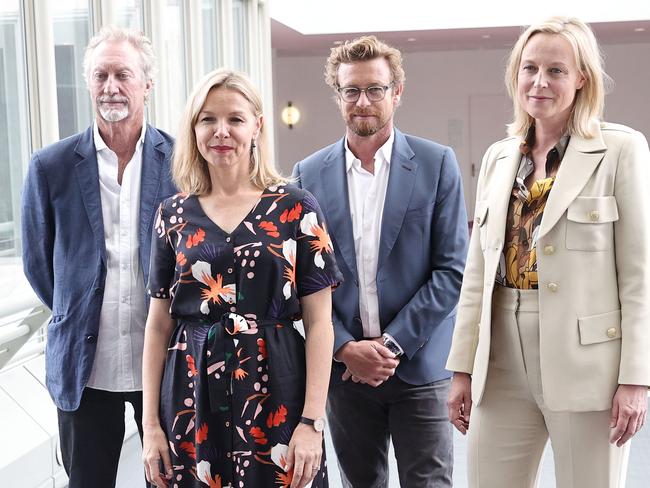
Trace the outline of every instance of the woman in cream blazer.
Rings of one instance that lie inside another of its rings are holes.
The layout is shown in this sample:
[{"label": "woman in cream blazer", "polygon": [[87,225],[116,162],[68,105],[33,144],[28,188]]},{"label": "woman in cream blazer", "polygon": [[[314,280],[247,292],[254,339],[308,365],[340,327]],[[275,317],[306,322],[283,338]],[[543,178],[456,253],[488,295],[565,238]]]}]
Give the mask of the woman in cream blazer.
[{"label": "woman in cream blazer", "polygon": [[[644,424],[647,405],[647,387],[650,383],[650,154],[645,136],[625,126],[600,122],[603,108],[603,73],[597,43],[589,27],[580,20],[556,17],[525,30],[512,51],[505,80],[514,104],[515,120],[509,127],[512,136],[493,144],[484,155],[478,183],[475,217],[448,368],[455,372],[449,399],[449,420],[463,433],[469,431],[469,479],[471,487],[520,488],[535,486],[539,464],[546,441],[550,436],[555,458],[557,486],[571,488],[624,487],[628,441]],[[503,247],[512,245],[512,208],[524,153],[534,168],[523,182],[530,193],[544,184],[549,192],[529,239],[527,281],[497,284],[498,270],[517,265]],[[548,165],[557,156],[557,166]]]}]

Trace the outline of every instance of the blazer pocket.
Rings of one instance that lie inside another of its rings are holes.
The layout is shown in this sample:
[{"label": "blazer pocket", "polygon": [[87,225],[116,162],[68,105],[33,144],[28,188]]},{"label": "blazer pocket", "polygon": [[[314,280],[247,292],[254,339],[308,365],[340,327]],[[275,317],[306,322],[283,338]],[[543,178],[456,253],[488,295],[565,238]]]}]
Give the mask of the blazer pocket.
[{"label": "blazer pocket", "polygon": [[612,312],[578,318],[578,322],[580,338],[580,344],[587,345],[615,340],[621,338],[621,311],[617,310]]},{"label": "blazer pocket", "polygon": [[569,206],[567,212],[566,243],[566,248],[571,250],[592,251],[604,251],[609,250],[613,247],[614,231],[614,224],[619,218],[617,203],[614,196],[605,196],[601,197],[577,197]]},{"label": "blazer pocket", "polygon": [[487,221],[489,212],[488,201],[486,200],[481,200],[476,202],[474,217],[472,228],[472,232],[478,231],[480,240],[481,248],[484,252],[487,246]]}]

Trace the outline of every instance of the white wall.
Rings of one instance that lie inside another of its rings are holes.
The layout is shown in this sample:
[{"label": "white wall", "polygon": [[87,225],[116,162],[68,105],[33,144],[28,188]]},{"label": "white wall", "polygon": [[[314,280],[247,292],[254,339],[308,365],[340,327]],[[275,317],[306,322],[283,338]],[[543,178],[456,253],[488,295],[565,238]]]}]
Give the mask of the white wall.
[{"label": "white wall", "polygon": [[[456,152],[462,171],[468,208],[472,210],[476,181],[472,174],[472,163],[477,171],[483,153],[487,146],[505,135],[505,125],[510,119],[510,103],[505,93],[503,76],[508,49],[435,52],[405,53],[406,86],[402,104],[396,115],[396,122],[400,130],[452,146]],[[325,84],[323,74],[327,51],[320,57],[274,57],[275,108],[278,115],[289,100],[300,109],[303,118],[291,130],[276,119],[276,146],[279,166],[289,175],[294,163],[322,147],[335,141],[344,134],[344,126],[332,97],[333,93]],[[606,100],[606,120],[629,125],[650,137],[650,44],[603,45],[606,68],[617,84]]]}]

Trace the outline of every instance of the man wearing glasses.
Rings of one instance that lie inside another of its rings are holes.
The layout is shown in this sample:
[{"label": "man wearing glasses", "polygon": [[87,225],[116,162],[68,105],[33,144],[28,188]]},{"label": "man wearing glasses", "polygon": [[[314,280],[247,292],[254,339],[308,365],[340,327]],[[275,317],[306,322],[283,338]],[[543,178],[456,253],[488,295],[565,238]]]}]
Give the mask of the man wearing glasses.
[{"label": "man wearing glasses", "polygon": [[322,206],[345,282],[333,294],[333,319],[335,338],[332,383],[328,398],[328,417],[345,487],[384,487],[388,486],[388,443],[392,436],[401,486],[412,488],[452,486],[452,432],[447,420],[446,402],[451,374],[443,368],[448,354],[466,254],[467,220],[458,166],[452,149],[401,132],[393,126],[393,117],[405,87],[400,52],[369,35],[332,49],[326,64],[326,82],[336,91],[336,100],[346,125],[346,137],[299,162],[293,169],[300,185],[312,192]]}]

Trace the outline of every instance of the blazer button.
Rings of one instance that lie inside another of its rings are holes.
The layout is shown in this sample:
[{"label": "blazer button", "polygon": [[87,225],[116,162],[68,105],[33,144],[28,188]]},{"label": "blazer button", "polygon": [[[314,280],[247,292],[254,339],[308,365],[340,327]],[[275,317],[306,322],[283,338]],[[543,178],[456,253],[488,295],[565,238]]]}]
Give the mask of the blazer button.
[{"label": "blazer button", "polygon": [[555,251],[555,250],[554,246],[549,244],[549,245],[544,246],[543,251],[545,255],[552,255]]},{"label": "blazer button", "polygon": [[356,317],[356,315],[353,319],[354,323],[360,326],[362,325],[362,321],[360,317]]},{"label": "blazer button", "polygon": [[555,292],[558,290],[559,286],[558,284],[554,282],[551,282],[547,284],[548,291]]},{"label": "blazer button", "polygon": [[90,334],[85,337],[86,342],[87,342],[91,344],[96,342],[96,336],[91,334]]},{"label": "blazer button", "polygon": [[596,210],[592,210],[588,215],[590,220],[595,222],[599,220],[599,212]]},{"label": "blazer button", "polygon": [[103,291],[103,289],[99,287],[97,287],[94,289],[94,293],[97,295],[101,294]]},{"label": "blazer button", "polygon": [[612,338],[616,337],[617,333],[617,332],[616,328],[612,327],[607,329],[606,334],[608,338]]}]

